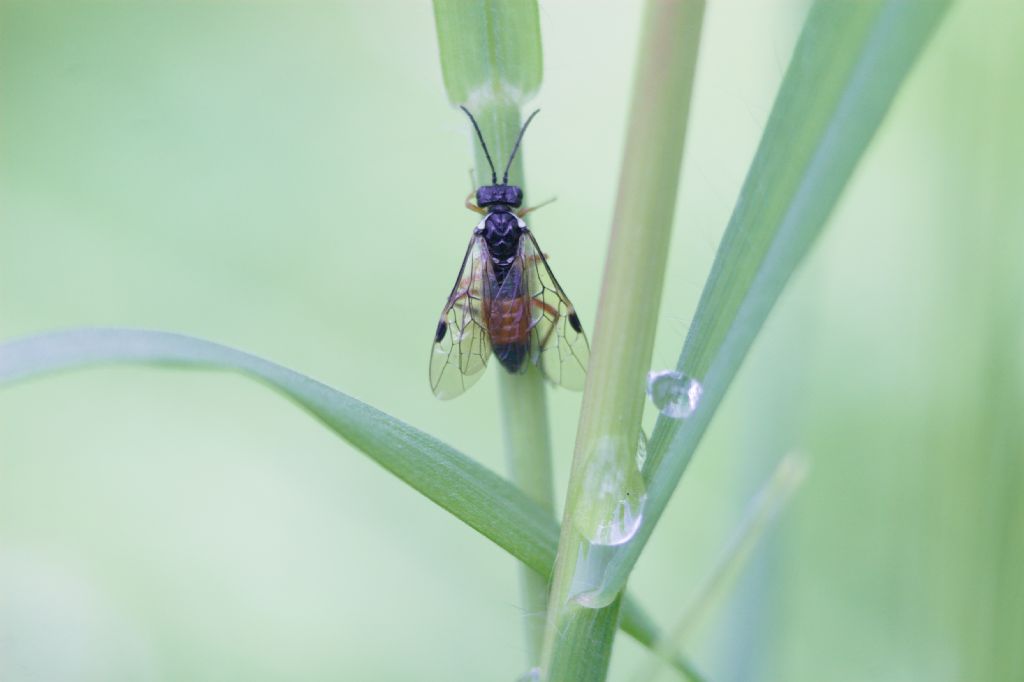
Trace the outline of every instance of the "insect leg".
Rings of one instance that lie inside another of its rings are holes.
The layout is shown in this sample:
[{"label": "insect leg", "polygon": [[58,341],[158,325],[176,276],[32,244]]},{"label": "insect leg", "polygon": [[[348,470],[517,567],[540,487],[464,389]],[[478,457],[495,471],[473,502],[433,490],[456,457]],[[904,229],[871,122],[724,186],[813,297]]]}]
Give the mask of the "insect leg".
[{"label": "insect leg", "polygon": [[487,213],[487,211],[474,203],[470,200],[474,197],[475,192],[473,189],[467,196],[465,200],[465,207],[470,210],[483,215]]},{"label": "insect leg", "polygon": [[486,214],[486,210],[481,208],[471,201],[475,194],[475,190],[476,184],[472,167],[469,169],[470,183],[470,191],[466,198],[465,203],[466,208],[480,214]]},{"label": "insect leg", "polygon": [[[467,297],[469,294],[469,287],[467,286],[453,293],[449,300],[448,304],[445,309],[445,314],[460,300]],[[464,285],[465,280],[459,283]]]},{"label": "insect leg", "polygon": [[552,203],[557,200],[557,197],[553,197],[536,205],[519,210],[516,215],[521,218],[529,213]]},{"label": "insect leg", "polygon": [[531,298],[532,304],[536,306],[553,317],[550,329],[549,329],[540,343],[541,348],[545,347],[550,339],[551,335],[554,331],[560,318],[560,314],[556,308],[542,301],[535,298]]}]

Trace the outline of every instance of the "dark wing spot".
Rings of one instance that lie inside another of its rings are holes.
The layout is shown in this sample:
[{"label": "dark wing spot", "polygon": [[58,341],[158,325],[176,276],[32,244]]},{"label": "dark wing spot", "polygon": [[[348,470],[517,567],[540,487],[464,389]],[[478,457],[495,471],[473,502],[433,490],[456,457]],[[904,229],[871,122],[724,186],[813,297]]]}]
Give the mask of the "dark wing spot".
[{"label": "dark wing spot", "polygon": [[581,324],[575,312],[571,312],[568,317],[569,322],[571,326],[578,334],[583,332]]},{"label": "dark wing spot", "polygon": [[434,343],[440,343],[445,336],[447,332],[448,325],[446,321],[442,319],[439,322],[435,334]]}]

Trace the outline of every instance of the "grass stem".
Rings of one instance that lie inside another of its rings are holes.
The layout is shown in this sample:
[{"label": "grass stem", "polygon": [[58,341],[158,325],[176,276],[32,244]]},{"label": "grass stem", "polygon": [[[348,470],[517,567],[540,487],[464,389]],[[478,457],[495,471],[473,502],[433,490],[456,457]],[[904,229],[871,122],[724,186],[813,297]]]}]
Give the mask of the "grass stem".
[{"label": "grass stem", "polygon": [[542,671],[549,680],[603,680],[606,674],[620,601],[616,596],[599,608],[584,606],[575,596],[581,575],[590,570],[591,558],[624,539],[617,537],[600,549],[592,549],[580,527],[589,527],[594,519],[615,519],[622,502],[639,509],[644,491],[634,488],[639,476],[635,457],[644,403],[644,376],[649,369],[675,205],[704,4],[694,0],[653,0],[647,5],[624,157],[584,397],[548,611]]}]

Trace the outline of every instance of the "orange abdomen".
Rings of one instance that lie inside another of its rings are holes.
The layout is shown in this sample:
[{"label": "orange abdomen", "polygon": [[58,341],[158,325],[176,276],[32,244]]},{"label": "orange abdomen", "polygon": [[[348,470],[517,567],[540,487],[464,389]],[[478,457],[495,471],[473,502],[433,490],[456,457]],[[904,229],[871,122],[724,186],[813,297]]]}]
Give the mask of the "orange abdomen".
[{"label": "orange abdomen", "polygon": [[516,298],[492,300],[487,312],[488,328],[492,344],[496,346],[507,344],[524,344],[528,342],[530,329],[530,296],[521,296]]}]

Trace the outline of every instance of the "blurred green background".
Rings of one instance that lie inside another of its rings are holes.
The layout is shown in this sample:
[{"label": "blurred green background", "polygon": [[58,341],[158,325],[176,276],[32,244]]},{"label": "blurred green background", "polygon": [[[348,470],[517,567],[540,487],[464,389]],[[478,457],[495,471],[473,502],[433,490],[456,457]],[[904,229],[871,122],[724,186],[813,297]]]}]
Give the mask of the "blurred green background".
[{"label": "blurred green background", "polygon": [[[472,157],[467,125],[443,94],[430,4],[425,2],[3,2],[0,6],[0,339],[78,325],[120,325],[174,330],[233,345],[308,373],[454,444],[496,470],[503,469],[494,367],[465,399],[441,404],[427,386],[428,344],[475,218],[461,207]],[[901,93],[821,240],[774,312],[630,582],[633,592],[666,627],[677,618],[761,481],[784,453],[799,449],[811,459],[810,478],[687,649],[714,680],[1024,680],[1024,296],[1024,129],[1022,10],[1018,2],[954,6]],[[0,391],[0,680],[509,680],[525,666],[514,565],[507,555],[364,458],[281,397],[235,376],[121,367],[72,373]],[[538,117],[523,148],[530,197],[560,197],[531,223],[586,325],[593,320],[616,182],[641,4],[541,2],[546,69]],[[804,16],[805,3],[709,3],[654,367],[672,366]],[[561,485],[566,481],[579,396],[552,393],[553,439]],[[625,679],[648,654],[626,637],[617,639],[611,679]]]}]

